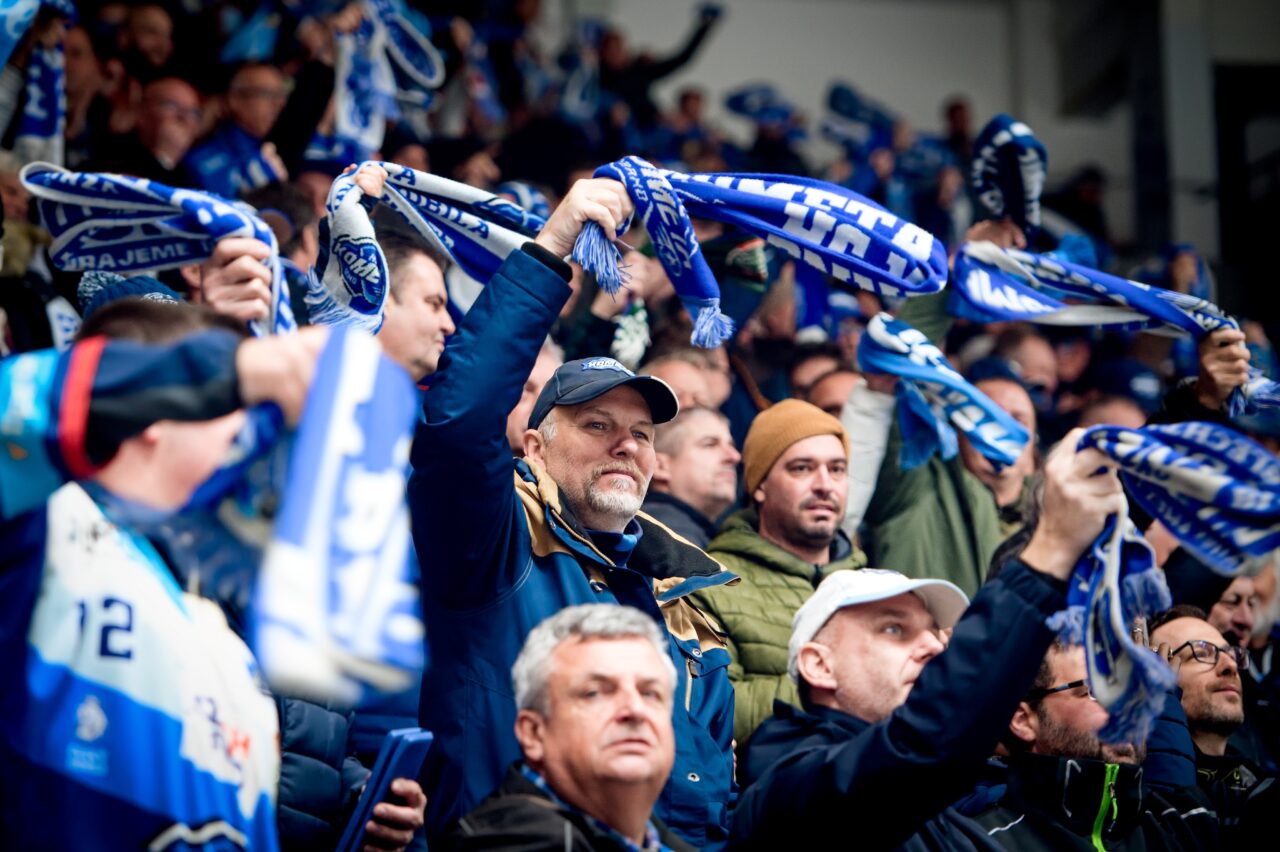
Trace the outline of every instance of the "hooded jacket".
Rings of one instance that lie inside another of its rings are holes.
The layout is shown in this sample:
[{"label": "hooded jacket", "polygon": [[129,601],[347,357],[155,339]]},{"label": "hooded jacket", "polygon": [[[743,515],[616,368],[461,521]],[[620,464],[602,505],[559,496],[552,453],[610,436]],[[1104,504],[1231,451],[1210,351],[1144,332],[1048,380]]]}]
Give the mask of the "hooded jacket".
[{"label": "hooded jacket", "polygon": [[1011,760],[1007,792],[998,804],[974,818],[1001,848],[1019,850],[1187,850],[1219,848],[1216,816],[1205,807],[1207,800],[1194,787],[1165,792],[1144,791],[1142,767],[1134,765],[1109,764],[1096,760],[1019,753]]},{"label": "hooded jacket", "polygon": [[840,532],[832,545],[832,560],[825,565],[816,567],[759,536],[757,510],[745,509],[730,516],[708,547],[706,552],[743,580],[729,595],[713,590],[694,596],[696,605],[713,615],[727,635],[731,664],[728,672],[735,689],[735,738],[742,745],[772,711],[775,699],[798,704],[796,685],[788,673],[788,648],[794,614],[812,594],[818,584],[836,570],[863,568],[868,561]]},{"label": "hooded jacket", "polygon": [[724,842],[732,793],[733,692],[727,673],[730,658],[722,635],[712,620],[690,602],[690,593],[721,586],[735,579],[711,558],[642,513],[627,528],[638,540],[623,566],[599,549],[561,498],[555,482],[535,464],[517,461],[514,472],[505,433],[506,414],[517,402],[546,334],[570,294],[567,265],[532,243],[510,256],[480,294],[442,356],[414,441],[409,495],[432,658],[420,695],[419,722],[437,737],[424,769],[429,831],[436,836],[498,786],[507,767],[521,757],[513,732],[516,709],[510,671],[530,629],[568,605],[591,603],[622,603],[649,613],[665,630],[678,678],[673,717],[677,752],[672,775],[655,808],[655,815],[693,846],[713,847]]}]

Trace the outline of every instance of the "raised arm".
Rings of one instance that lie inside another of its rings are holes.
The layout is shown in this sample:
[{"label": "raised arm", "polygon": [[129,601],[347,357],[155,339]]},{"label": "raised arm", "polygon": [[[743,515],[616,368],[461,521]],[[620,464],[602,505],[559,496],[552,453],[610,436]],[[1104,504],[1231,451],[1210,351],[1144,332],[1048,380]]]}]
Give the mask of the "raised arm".
[{"label": "raised arm", "polygon": [[[981,589],[955,629],[949,648],[926,666],[906,701],[889,717],[843,743],[800,752],[774,765],[740,800],[733,835],[743,840],[742,848],[774,848],[783,842],[805,847],[804,838],[837,837],[856,819],[859,840],[870,848],[895,848],[972,786],[1021,699],[1031,684],[1054,634],[1045,626],[1046,618],[1065,606],[1066,581],[1077,559],[1100,532],[1107,516],[1117,510],[1124,495],[1113,471],[1092,475],[1108,465],[1099,452],[1073,450],[1081,433],[1077,430],[1068,435],[1047,462],[1045,504],[1041,522],[1022,557]],[[891,820],[874,818],[881,814],[894,814]]]},{"label": "raised arm", "polygon": [[506,416],[518,401],[548,331],[571,294],[568,282],[572,271],[561,258],[569,254],[585,221],[596,221],[611,234],[630,211],[630,202],[618,181],[600,179],[577,182],[536,239],[510,255],[485,288],[444,350],[434,382],[425,397],[423,416],[415,435],[409,491],[415,543],[422,568],[425,592],[447,606],[474,607],[511,588],[525,560],[509,558],[508,548],[528,547],[515,507],[511,453],[505,435]]}]

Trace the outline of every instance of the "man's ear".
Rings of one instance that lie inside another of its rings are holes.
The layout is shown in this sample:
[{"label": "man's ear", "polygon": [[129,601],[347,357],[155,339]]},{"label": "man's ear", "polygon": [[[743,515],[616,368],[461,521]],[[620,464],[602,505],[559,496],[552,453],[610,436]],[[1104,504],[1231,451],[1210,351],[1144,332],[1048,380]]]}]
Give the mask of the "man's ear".
[{"label": "man's ear", "polygon": [[656,465],[651,480],[651,488],[653,484],[669,485],[671,480],[671,474],[673,467],[673,463],[671,457],[664,453],[655,453],[655,459]]},{"label": "man's ear", "polygon": [[826,646],[816,642],[809,642],[802,646],[797,656],[797,672],[801,680],[809,684],[812,689],[836,690],[837,684],[832,665],[832,650]]},{"label": "man's ear", "polygon": [[523,709],[518,712],[514,728],[515,737],[527,762],[536,769],[544,761],[546,750],[544,741],[546,729],[545,719],[535,711],[528,709]]},{"label": "man's ear", "polygon": [[1023,701],[1018,706],[1014,713],[1009,725],[1010,730],[1016,738],[1029,746],[1034,745],[1038,738],[1039,719],[1038,715],[1027,702]]},{"label": "man's ear", "polygon": [[527,429],[524,434],[522,444],[525,458],[537,463],[542,468],[546,469],[546,443],[541,432],[536,429]]},{"label": "man's ear", "polygon": [[203,303],[202,273],[202,268],[200,264],[189,264],[179,268],[179,273],[187,287],[192,302]]}]

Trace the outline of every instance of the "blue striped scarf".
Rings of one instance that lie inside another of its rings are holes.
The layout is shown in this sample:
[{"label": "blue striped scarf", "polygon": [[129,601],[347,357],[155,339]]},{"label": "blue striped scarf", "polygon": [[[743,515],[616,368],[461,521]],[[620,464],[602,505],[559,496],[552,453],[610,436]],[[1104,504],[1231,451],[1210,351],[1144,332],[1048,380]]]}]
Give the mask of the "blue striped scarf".
[{"label": "blue striped scarf", "polygon": [[914,469],[938,452],[944,460],[953,458],[958,450],[957,432],[963,435],[997,470],[1016,461],[1030,438],[1026,429],[952,368],[943,355],[921,332],[883,312],[872,319],[858,347],[858,362],[863,371],[897,376],[898,411],[902,440],[899,463],[903,470]]},{"label": "blue striped scarf", "polygon": [[71,172],[46,163],[31,163],[21,171],[21,181],[36,201],[44,226],[54,238],[49,252],[54,265],[69,272],[97,270],[121,273],[164,270],[201,262],[210,256],[218,240],[228,237],[254,237],[271,247],[266,263],[272,271],[272,304],[269,318],[249,323],[252,331],[258,335],[288,331],[296,327],[283,277],[275,233],[249,208],[204,192],[174,188],[147,179],[108,174]]},{"label": "blue striped scarf", "polygon": [[[1207,300],[1111,275],[1052,255],[1041,255],[1014,249],[1002,249],[986,241],[963,244],[955,259],[954,284],[947,308],[954,314],[981,322],[1013,320],[1052,325],[1089,325],[1129,331],[1150,330],[1187,334],[1198,340],[1221,328],[1239,329],[1238,322]],[[1245,386],[1234,391],[1228,402],[1228,415],[1234,418],[1244,415],[1280,419],[1280,386],[1254,370]]]},{"label": "blue striped scarf", "polygon": [[0,6],[0,65],[6,63],[35,19],[42,5],[50,8],[73,21],[78,17],[72,0],[23,0],[5,0]]},{"label": "blue striped scarf", "polygon": [[[1140,505],[1172,532],[1184,546],[1220,574],[1239,574],[1248,557],[1266,554],[1280,545],[1280,462],[1259,445],[1232,430],[1207,423],[1187,422],[1130,429],[1116,426],[1093,427],[1081,439],[1080,448],[1093,447],[1117,463],[1124,486]],[[1109,709],[1110,719],[1099,735],[1112,742],[1142,742],[1159,714],[1165,691],[1173,682],[1173,673],[1147,649],[1134,644],[1130,634],[1136,617],[1148,617],[1170,606],[1169,592],[1150,546],[1128,519],[1127,510],[1112,519],[1091,550],[1075,569],[1068,596],[1068,608],[1050,621],[1066,641],[1084,641],[1092,694]]]},{"label": "blue striped scarf", "polygon": [[[947,275],[946,247],[925,231],[889,213],[883,207],[842,187],[803,177],[748,174],[686,174],[658,169],[638,157],[630,157],[599,167],[594,175],[622,181],[679,297],[695,321],[693,344],[711,348],[732,335],[732,322],[719,311],[719,288],[699,248],[690,215],[726,223],[845,283],[886,296],[916,295],[937,292],[945,286]],[[573,259],[594,276],[606,292],[614,293],[624,280],[613,238],[626,232],[629,221],[614,235],[606,235],[596,223],[586,224],[573,251]]]}]

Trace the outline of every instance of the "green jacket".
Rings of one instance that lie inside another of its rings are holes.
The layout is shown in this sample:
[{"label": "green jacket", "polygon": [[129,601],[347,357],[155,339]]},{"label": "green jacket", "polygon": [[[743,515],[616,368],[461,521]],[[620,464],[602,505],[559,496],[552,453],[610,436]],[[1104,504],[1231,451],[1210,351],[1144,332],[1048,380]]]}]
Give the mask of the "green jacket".
[{"label": "green jacket", "polygon": [[744,509],[728,518],[706,552],[742,579],[734,589],[711,589],[695,593],[691,600],[699,609],[714,616],[727,634],[727,644],[731,658],[729,677],[735,688],[735,738],[740,746],[772,712],[775,698],[799,706],[796,688],[787,671],[788,651],[793,614],[808,599],[820,581],[836,570],[861,568],[868,564],[863,553],[850,545],[842,533],[833,544],[833,560],[825,566],[812,565],[761,538],[757,531],[757,517],[755,509]]},{"label": "green jacket", "polygon": [[[972,599],[985,578],[995,550],[1004,539],[1021,525],[1019,512],[1012,509],[1006,522],[990,490],[966,470],[959,456],[945,462],[937,455],[912,471],[902,471],[898,463],[901,439],[896,416],[875,489],[863,520],[862,540],[872,564],[916,578],[941,578],[954,583]],[[909,299],[900,311],[900,318],[930,338],[940,348],[953,320],[945,311],[946,293]]]},{"label": "green jacket", "polygon": [[952,582],[972,598],[985,577],[992,555],[1003,539],[999,513],[991,490],[966,470],[959,456],[947,462],[936,455],[912,471],[902,471],[897,462],[901,439],[895,421],[876,487],[863,520],[863,542],[872,564],[916,578],[940,578]]}]

